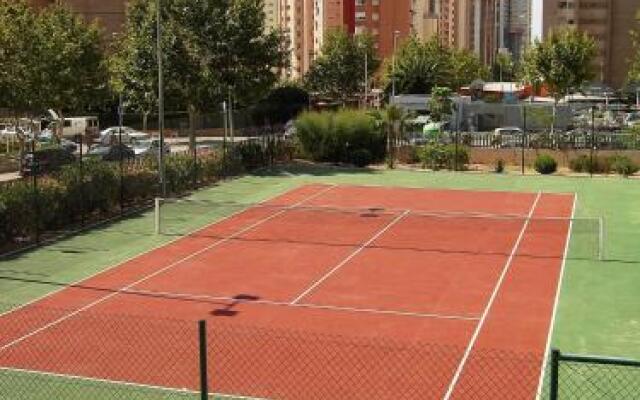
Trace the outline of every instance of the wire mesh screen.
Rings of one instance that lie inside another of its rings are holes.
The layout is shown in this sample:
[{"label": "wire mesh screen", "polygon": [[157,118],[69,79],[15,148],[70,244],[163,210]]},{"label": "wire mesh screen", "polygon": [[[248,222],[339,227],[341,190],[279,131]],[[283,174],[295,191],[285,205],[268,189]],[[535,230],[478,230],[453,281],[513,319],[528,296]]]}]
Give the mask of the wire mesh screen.
[{"label": "wire mesh screen", "polygon": [[638,398],[640,391],[640,362],[629,360],[593,357],[589,356],[568,355],[557,352],[557,388],[552,388],[550,395],[550,400],[567,399],[596,400],[625,400]]},{"label": "wire mesh screen", "polygon": [[[323,331],[307,330],[283,319],[266,324],[245,325],[227,320],[231,315],[208,318],[206,323],[193,320],[178,320],[117,314],[124,310],[89,302],[85,307],[67,309],[29,305],[22,308],[0,304],[0,398],[16,400],[75,399],[117,400],[256,399],[408,399],[534,399],[538,393],[542,360],[542,354],[491,349],[479,346],[472,349],[464,363],[465,347],[443,343],[424,343],[407,334],[392,337],[378,335],[375,329],[359,334],[333,334],[330,327]],[[640,391],[640,362],[562,355],[556,351],[547,365],[547,381],[540,398],[555,400],[635,399]],[[170,307],[172,300],[155,297],[129,306],[153,314],[154,307]],[[180,308],[191,303],[181,302]]]}]

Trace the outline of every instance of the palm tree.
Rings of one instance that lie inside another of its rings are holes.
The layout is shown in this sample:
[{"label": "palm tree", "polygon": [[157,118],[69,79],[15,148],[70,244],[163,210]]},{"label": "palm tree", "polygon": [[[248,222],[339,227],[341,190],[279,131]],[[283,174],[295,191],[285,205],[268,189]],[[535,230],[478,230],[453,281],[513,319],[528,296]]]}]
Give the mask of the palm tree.
[{"label": "palm tree", "polygon": [[407,121],[413,115],[397,105],[388,105],[383,111],[377,110],[370,111],[370,115],[375,119],[377,127],[383,131],[386,136],[387,150],[387,164],[389,168],[394,168],[397,155],[397,147],[401,139],[404,135]]}]

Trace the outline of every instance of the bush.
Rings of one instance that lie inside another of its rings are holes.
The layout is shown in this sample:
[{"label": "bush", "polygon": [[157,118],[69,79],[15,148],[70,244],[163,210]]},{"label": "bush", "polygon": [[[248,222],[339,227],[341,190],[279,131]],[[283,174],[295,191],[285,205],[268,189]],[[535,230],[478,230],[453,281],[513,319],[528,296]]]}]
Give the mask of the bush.
[{"label": "bush", "polygon": [[352,158],[352,162],[355,166],[360,167],[365,167],[371,164],[373,158],[371,152],[367,149],[358,149],[353,152],[351,156]]},{"label": "bush", "polygon": [[569,161],[569,167],[572,171],[580,173],[582,172],[587,173],[609,173],[609,166],[607,160],[594,156],[593,159],[587,155],[581,155],[576,158]]},{"label": "bush", "polygon": [[302,153],[308,155],[313,161],[338,162],[352,163],[354,158],[353,153],[365,149],[371,154],[371,162],[382,161],[385,156],[385,136],[375,125],[373,118],[362,111],[348,110],[343,110],[336,112],[310,112],[302,114],[296,121],[296,129],[299,142],[302,147]]},{"label": "bush", "polygon": [[534,164],[535,169],[538,173],[547,175],[548,174],[552,174],[557,171],[557,163],[555,159],[549,155],[543,154],[537,157]]},{"label": "bush", "polygon": [[499,174],[503,173],[505,169],[505,164],[503,159],[497,159],[494,166],[494,171]]},{"label": "bush", "polygon": [[456,147],[453,145],[436,144],[427,144],[418,151],[418,156],[422,164],[423,168],[428,168],[434,170],[439,170],[444,168],[453,170],[457,167],[458,170],[464,170],[469,162],[469,154],[466,148],[462,147],[458,147],[456,153]]},{"label": "bush", "polygon": [[634,174],[639,171],[640,167],[632,161],[629,157],[625,156],[613,156],[609,158],[610,171],[614,171],[618,174],[626,177]]},{"label": "bush", "polygon": [[[92,159],[64,166],[54,174],[38,177],[38,184],[35,190],[30,178],[13,182],[0,184],[0,246],[13,242],[33,240],[35,233],[62,229],[80,221],[81,217],[92,220],[110,216],[120,208],[121,195],[126,203],[138,203],[150,200],[158,194],[158,165],[155,156],[141,160],[127,161],[122,171],[118,162],[113,163]],[[166,158],[165,172],[168,192],[179,195],[191,190],[197,183],[214,182],[223,175],[229,175],[264,165],[268,157],[277,162],[286,151],[285,142],[274,142],[272,149],[255,142],[239,144],[223,159],[221,152],[217,151],[198,153],[196,158],[191,154],[172,154]],[[360,159],[367,159],[363,152],[358,152]],[[123,184],[121,193],[121,179]]]}]

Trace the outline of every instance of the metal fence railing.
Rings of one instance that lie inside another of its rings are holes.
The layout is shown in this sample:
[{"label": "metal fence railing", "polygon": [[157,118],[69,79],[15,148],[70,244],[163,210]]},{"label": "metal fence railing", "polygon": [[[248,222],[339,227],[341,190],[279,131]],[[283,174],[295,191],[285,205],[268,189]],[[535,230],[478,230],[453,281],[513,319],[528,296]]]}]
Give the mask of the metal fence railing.
[{"label": "metal fence railing", "polygon": [[601,399],[614,400],[633,399],[638,398],[640,391],[640,361],[616,358],[589,356],[562,353],[558,350],[552,350],[549,365],[550,372],[549,395],[549,400],[578,399],[590,400]]},{"label": "metal fence railing", "polygon": [[[199,146],[191,150],[180,150],[164,156],[164,179],[161,183],[157,156],[152,154],[142,157],[125,157],[121,154],[109,159],[67,156],[69,160],[55,168],[35,167],[21,178],[0,183],[0,254],[58,235],[136,212],[151,205],[154,198],[163,193],[174,196],[180,196],[190,191],[257,168],[271,165],[276,162],[290,160],[293,154],[290,143],[278,137],[271,135],[251,140],[244,140],[233,145]],[[55,161],[47,158],[49,164]]]},{"label": "metal fence railing", "polygon": [[[31,305],[20,308],[0,304],[0,398],[16,400],[29,399],[158,400],[191,399],[382,399],[407,400],[442,399],[452,388],[453,398],[476,399],[504,398],[556,400],[635,399],[640,391],[640,363],[635,361],[569,355],[552,350],[549,362],[544,364],[540,355],[479,348],[473,350],[453,387],[452,378],[464,353],[464,348],[443,344],[425,344],[414,340],[366,335],[332,334],[286,326],[245,325],[229,319],[234,313],[233,307],[210,301],[181,299],[134,293],[120,297],[120,302],[142,305],[150,316],[125,315],[129,310],[114,303],[76,309],[60,309]],[[185,307],[194,315],[210,314],[207,320],[175,320],[165,318]],[[547,384],[540,388],[540,371],[543,364],[547,365]],[[74,290],[96,295],[91,288],[77,286]]]}]

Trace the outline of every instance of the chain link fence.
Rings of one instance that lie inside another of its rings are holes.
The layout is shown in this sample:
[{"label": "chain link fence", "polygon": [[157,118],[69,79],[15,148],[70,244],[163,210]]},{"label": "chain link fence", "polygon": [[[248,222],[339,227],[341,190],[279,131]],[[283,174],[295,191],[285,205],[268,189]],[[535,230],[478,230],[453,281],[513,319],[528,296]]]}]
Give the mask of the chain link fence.
[{"label": "chain link fence", "polygon": [[[152,205],[153,198],[161,195],[180,196],[198,188],[263,167],[282,161],[290,160],[293,156],[293,144],[270,131],[259,137],[219,146],[202,146],[173,152],[164,157],[164,179],[161,179],[158,157],[153,155],[138,157],[127,157],[120,153],[111,158],[75,157],[61,165],[40,170],[34,167],[20,179],[0,183],[0,254],[86,227],[105,222],[146,209]],[[51,163],[54,159],[46,159]]]},{"label": "chain link fence", "polygon": [[[538,394],[542,356],[481,348],[474,349],[457,379],[453,376],[464,354],[464,348],[443,344],[427,344],[411,339],[380,337],[373,332],[365,336],[326,333],[328,329],[320,331],[273,324],[269,326],[247,325],[230,321],[218,311],[228,309],[221,305],[143,295],[122,296],[116,305],[105,302],[78,309],[65,309],[30,305],[20,308],[3,304],[4,314],[0,314],[0,399],[138,399],[142,400],[181,399],[444,399],[449,391],[452,399],[619,399],[633,399],[640,390],[640,362],[568,355],[553,351],[547,364],[546,383]],[[206,321],[165,319],[161,316],[145,317],[124,314],[128,309],[145,310],[149,315],[185,307],[201,315],[206,311],[214,316]]]}]

